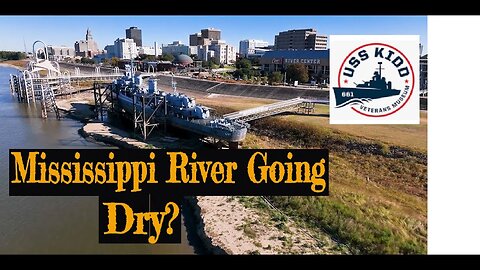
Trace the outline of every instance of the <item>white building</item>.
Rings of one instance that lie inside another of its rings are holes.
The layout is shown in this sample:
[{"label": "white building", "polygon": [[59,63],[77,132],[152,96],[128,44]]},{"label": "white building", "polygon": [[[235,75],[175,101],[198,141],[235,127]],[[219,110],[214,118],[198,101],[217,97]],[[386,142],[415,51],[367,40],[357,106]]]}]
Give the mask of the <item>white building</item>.
[{"label": "white building", "polygon": [[201,46],[189,46],[189,55],[197,55],[198,57],[198,48]]},{"label": "white building", "polygon": [[136,44],[133,39],[127,39],[129,38],[122,39],[118,38],[114,43],[114,50],[115,54],[114,56],[119,58],[122,59],[129,59],[136,58],[138,55],[137,47]]},{"label": "white building", "polygon": [[153,56],[156,55],[156,52],[154,47],[142,46],[143,47],[138,47],[138,54],[153,55]]},{"label": "white building", "polygon": [[75,49],[76,56],[85,57],[92,57],[97,54],[99,53],[98,47],[96,42],[94,41],[93,36],[90,30],[91,29],[87,29],[86,35],[86,39],[82,40],[76,41],[74,45]]},{"label": "white building", "polygon": [[183,44],[179,41],[175,41],[171,44],[166,45],[168,46],[162,46],[162,53],[165,54],[179,55],[182,54],[189,55],[190,50],[189,46]]},{"label": "white building", "polygon": [[64,60],[68,58],[74,58],[75,56],[75,50],[73,47],[61,46],[52,46],[50,45],[46,47],[49,55],[50,61],[60,61]]},{"label": "white building", "polygon": [[197,58],[203,61],[208,61],[210,58],[215,57],[215,51],[211,50],[209,47],[209,45],[206,45],[202,46],[197,46]]},{"label": "white building", "polygon": [[226,44],[225,41],[221,40],[215,40],[213,41],[212,41],[210,46],[208,46],[209,50],[213,50],[216,54],[214,56],[218,63],[223,64],[231,64],[235,62],[236,60],[236,54],[235,47],[231,45]]},{"label": "white building", "polygon": [[258,40],[248,39],[246,40],[241,40],[239,46],[239,54],[243,57],[249,57],[247,56],[256,54],[256,50],[258,50],[258,52],[263,51],[268,51],[264,48],[268,47],[268,42],[262,40]]},{"label": "white building", "polygon": [[162,48],[158,46],[158,43],[156,42],[154,42],[154,50],[155,50],[154,54],[156,57],[160,55],[162,55]]}]

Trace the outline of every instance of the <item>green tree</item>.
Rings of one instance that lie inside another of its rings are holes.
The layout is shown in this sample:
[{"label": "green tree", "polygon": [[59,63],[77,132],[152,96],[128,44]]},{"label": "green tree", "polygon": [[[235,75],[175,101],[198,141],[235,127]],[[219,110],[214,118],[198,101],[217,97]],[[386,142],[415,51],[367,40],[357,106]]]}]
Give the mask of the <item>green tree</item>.
[{"label": "green tree", "polygon": [[251,61],[245,58],[244,58],[240,59],[240,60],[236,62],[236,68],[239,69],[250,69],[252,68],[252,64]]},{"label": "green tree", "polygon": [[258,66],[262,65],[260,63],[260,57],[255,57],[251,59],[252,66]]},{"label": "green tree", "polygon": [[86,58],[87,57],[82,57],[80,61],[82,64],[93,64],[96,62],[92,59]]},{"label": "green tree", "polygon": [[149,61],[156,61],[156,57],[153,55],[147,55],[144,60]]},{"label": "green tree", "polygon": [[105,64],[110,64],[110,59],[108,58],[103,58],[101,62]]},{"label": "green tree", "polygon": [[26,54],[22,52],[8,51],[0,51],[0,59],[5,60],[21,60],[26,58]]},{"label": "green tree", "polygon": [[251,60],[245,59],[247,58],[243,58],[239,60],[235,63],[237,70],[234,71],[233,76],[236,78],[240,78],[247,79],[251,77],[253,73],[251,67],[252,69],[252,65],[250,61]]},{"label": "green tree", "polygon": [[147,56],[146,54],[140,54],[134,59],[137,60],[145,60]]},{"label": "green tree", "polygon": [[307,67],[304,65],[299,63],[295,63],[288,66],[286,72],[287,79],[291,81],[307,82],[309,78]]},{"label": "green tree", "polygon": [[112,57],[110,60],[110,64],[114,67],[118,67],[119,65],[120,59],[116,57]]},{"label": "green tree", "polygon": [[217,68],[219,64],[219,63],[215,57],[211,57],[211,59],[210,57],[207,63],[207,66],[211,69]]},{"label": "green tree", "polygon": [[270,73],[268,77],[268,80],[270,84],[277,83],[283,82],[282,81],[282,77],[283,79],[282,73],[278,71],[277,71]]},{"label": "green tree", "polygon": [[170,62],[174,61],[175,57],[171,54],[169,53],[165,53],[167,54],[163,54],[161,60],[166,61],[170,61]]}]

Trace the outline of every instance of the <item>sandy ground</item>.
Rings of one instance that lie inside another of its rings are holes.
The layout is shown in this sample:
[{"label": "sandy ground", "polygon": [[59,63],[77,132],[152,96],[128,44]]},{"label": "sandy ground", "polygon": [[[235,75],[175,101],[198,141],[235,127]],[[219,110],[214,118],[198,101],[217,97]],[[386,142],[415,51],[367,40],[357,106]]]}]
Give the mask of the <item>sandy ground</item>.
[{"label": "sandy ground", "polygon": [[212,244],[221,248],[229,254],[329,254],[340,253],[337,244],[326,235],[314,237],[296,225],[291,221],[286,220],[280,221],[268,213],[275,210],[262,211],[255,208],[247,208],[244,204],[240,202],[239,197],[223,196],[197,196],[198,204],[201,209],[201,216],[205,225],[204,229],[207,236],[212,239]]},{"label": "sandy ground", "polygon": [[14,68],[18,70],[22,70],[23,69],[19,67],[11,64],[5,63],[0,63],[1,68],[2,67],[5,67]]},{"label": "sandy ground", "polygon": [[68,111],[74,108],[75,103],[84,104],[88,104],[93,105],[94,101],[93,90],[89,90],[84,92],[76,93],[71,95],[61,96],[57,96],[56,99],[57,107],[58,107],[63,110]]}]

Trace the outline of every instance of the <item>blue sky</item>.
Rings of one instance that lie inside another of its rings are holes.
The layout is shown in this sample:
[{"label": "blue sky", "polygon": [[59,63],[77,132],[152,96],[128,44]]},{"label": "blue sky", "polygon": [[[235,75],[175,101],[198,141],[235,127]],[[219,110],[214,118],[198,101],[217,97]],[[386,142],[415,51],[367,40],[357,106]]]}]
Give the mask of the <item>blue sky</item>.
[{"label": "blue sky", "polygon": [[188,45],[188,35],[199,31],[204,28],[212,27],[222,30],[222,39],[238,48],[239,41],[245,39],[261,39],[273,44],[275,34],[281,31],[303,28],[316,28],[318,33],[330,35],[335,34],[418,34],[424,47],[424,54],[427,50],[427,16],[421,16],[0,16],[0,50],[24,50],[24,39],[29,52],[34,41],[39,39],[50,45],[65,45],[73,47],[75,41],[85,38],[86,28],[89,27],[100,48],[112,43],[117,37],[125,38],[125,29],[131,26],[136,26],[142,29],[143,45],[153,46],[154,41],[165,44],[170,43],[174,40],[179,40]]}]

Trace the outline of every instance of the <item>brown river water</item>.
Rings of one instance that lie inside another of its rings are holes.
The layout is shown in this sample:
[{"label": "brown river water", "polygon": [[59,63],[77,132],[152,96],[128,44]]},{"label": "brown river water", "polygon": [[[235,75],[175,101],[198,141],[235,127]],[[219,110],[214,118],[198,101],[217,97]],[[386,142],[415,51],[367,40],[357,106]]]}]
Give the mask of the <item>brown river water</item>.
[{"label": "brown river water", "polygon": [[182,219],[182,244],[98,244],[98,197],[51,197],[9,196],[8,187],[8,150],[14,148],[74,148],[78,149],[93,148],[106,148],[107,146],[87,141],[78,134],[78,129],[82,127],[81,122],[66,118],[57,121],[54,116],[46,120],[42,119],[39,109],[39,103],[35,106],[17,102],[16,98],[10,94],[9,85],[9,74],[17,71],[12,68],[0,67],[0,254],[188,254],[201,253],[198,238],[193,233],[189,234],[192,229],[193,223],[186,213]]}]

